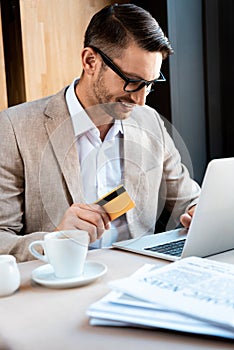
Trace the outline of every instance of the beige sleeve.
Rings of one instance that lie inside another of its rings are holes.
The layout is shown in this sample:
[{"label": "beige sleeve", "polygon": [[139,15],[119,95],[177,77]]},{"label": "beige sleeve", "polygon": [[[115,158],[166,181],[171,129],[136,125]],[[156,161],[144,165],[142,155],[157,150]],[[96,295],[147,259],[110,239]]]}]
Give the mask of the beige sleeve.
[{"label": "beige sleeve", "polygon": [[34,259],[28,250],[29,243],[35,240],[44,238],[45,232],[37,232],[23,236],[21,234],[23,227],[24,205],[24,176],[23,161],[17,146],[17,139],[10,121],[6,112],[1,112],[0,115],[0,191],[0,254],[11,254],[15,256],[18,262]]}]

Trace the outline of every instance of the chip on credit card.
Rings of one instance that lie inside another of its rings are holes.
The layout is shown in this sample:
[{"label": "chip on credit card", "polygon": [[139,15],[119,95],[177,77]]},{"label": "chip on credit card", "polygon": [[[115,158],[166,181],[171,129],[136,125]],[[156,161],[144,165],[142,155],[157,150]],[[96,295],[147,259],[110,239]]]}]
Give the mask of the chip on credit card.
[{"label": "chip on credit card", "polygon": [[130,197],[123,185],[120,185],[96,201],[95,204],[98,204],[103,207],[108,214],[110,218],[111,222],[112,221],[117,218],[124,214],[129,210],[135,207],[135,203],[133,201]]}]

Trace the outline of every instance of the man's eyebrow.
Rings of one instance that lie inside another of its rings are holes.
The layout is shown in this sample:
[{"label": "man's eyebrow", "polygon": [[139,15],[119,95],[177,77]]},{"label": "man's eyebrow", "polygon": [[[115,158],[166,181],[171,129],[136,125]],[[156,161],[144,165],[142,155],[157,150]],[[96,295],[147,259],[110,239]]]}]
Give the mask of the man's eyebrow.
[{"label": "man's eyebrow", "polygon": [[[145,79],[137,75],[137,73],[127,72],[126,71],[121,69],[121,70],[124,74],[125,75],[130,77],[128,78],[132,77],[132,79],[134,79],[145,80]],[[117,67],[119,67],[118,64]]]}]

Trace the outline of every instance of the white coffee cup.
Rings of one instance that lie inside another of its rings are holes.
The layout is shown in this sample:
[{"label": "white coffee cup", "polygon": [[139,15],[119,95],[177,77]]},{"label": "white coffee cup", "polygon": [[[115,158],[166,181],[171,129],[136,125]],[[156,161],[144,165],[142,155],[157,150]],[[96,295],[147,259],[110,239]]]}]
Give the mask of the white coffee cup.
[{"label": "white coffee cup", "polygon": [[11,255],[0,255],[0,296],[5,296],[9,295],[13,293],[19,288],[20,284],[20,275],[18,267],[16,261],[15,257]]},{"label": "white coffee cup", "polygon": [[[56,277],[61,278],[71,278],[80,276],[83,272],[85,260],[87,255],[89,240],[89,236],[86,231],[78,230],[69,230],[63,231],[52,232],[45,235],[44,240],[39,240],[32,242],[29,246],[29,250],[34,257],[47,263],[51,264],[54,270]],[[39,244],[44,250],[44,255],[40,254],[36,249]]]}]

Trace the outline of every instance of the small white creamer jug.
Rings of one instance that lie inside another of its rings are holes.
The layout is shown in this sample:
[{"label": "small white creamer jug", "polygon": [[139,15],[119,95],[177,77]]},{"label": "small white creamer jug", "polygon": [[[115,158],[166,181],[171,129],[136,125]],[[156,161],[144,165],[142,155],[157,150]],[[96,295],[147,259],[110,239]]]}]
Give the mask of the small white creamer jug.
[{"label": "small white creamer jug", "polygon": [[11,255],[0,255],[0,297],[9,295],[13,293],[19,288],[20,284],[20,274],[16,261],[15,257]]}]

